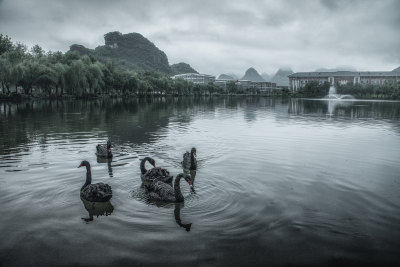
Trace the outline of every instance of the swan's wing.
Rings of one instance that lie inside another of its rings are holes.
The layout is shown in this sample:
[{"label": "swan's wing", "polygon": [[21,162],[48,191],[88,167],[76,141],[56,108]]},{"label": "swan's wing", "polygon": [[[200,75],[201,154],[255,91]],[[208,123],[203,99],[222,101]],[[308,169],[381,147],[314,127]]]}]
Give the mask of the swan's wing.
[{"label": "swan's wing", "polygon": [[170,177],[169,171],[163,168],[157,167],[149,170],[143,175],[142,176],[142,181],[146,182],[161,181],[165,183],[169,183],[172,182],[173,177],[171,175]]},{"label": "swan's wing", "polygon": [[175,201],[175,196],[173,188],[169,185],[160,181],[154,181],[153,183],[145,184],[145,188],[148,195],[151,199],[161,201]]},{"label": "swan's wing", "polygon": [[96,146],[97,154],[98,155],[100,156],[107,155],[108,152],[105,146],[99,144],[99,145]]},{"label": "swan's wing", "polygon": [[81,192],[81,196],[87,200],[90,201],[97,202],[101,202],[109,200],[112,196],[112,191],[111,187],[107,184],[102,183],[98,183],[96,184],[91,184],[86,186]]}]

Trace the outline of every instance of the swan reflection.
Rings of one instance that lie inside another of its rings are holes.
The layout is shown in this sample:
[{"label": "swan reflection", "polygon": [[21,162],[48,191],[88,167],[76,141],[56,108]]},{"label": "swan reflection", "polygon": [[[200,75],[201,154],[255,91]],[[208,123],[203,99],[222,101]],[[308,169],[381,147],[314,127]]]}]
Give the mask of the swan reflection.
[{"label": "swan reflection", "polygon": [[182,223],[181,218],[180,212],[183,207],[184,209],[184,203],[175,203],[174,214],[175,220],[178,225],[183,228],[188,232],[190,231],[192,224],[193,223],[184,224]]},{"label": "swan reflection", "polygon": [[192,185],[190,188],[191,188],[191,191],[195,193],[195,188],[194,183],[196,175],[196,170],[190,170],[190,171],[186,169],[185,169],[182,171],[186,174],[190,175],[190,178]]},{"label": "swan reflection", "polygon": [[97,159],[97,163],[107,163],[108,167],[108,169],[109,177],[112,178],[113,176],[113,171],[111,163],[112,162],[112,158],[108,158],[100,157],[98,155]]},{"label": "swan reflection", "polygon": [[93,221],[93,217],[96,216],[96,217],[103,216],[107,216],[111,215],[114,209],[110,201],[102,202],[91,202],[81,198],[82,201],[85,208],[88,212],[90,217],[86,218],[80,218],[86,222],[88,222]]}]

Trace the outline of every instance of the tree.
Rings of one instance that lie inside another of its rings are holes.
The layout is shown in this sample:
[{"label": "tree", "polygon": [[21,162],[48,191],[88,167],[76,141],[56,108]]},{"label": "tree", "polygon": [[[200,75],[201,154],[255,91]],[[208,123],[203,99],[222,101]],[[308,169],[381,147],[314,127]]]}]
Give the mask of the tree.
[{"label": "tree", "polygon": [[24,93],[28,95],[32,95],[32,89],[34,84],[36,83],[37,79],[40,75],[41,68],[39,63],[37,59],[33,58],[26,58],[21,64],[21,66],[23,70],[23,76],[19,83],[23,88],[24,89]]},{"label": "tree", "polygon": [[227,92],[230,94],[236,94],[238,90],[238,88],[235,82],[233,81],[231,81],[227,83]]},{"label": "tree", "polygon": [[3,93],[6,88],[7,90],[7,92],[10,93],[10,83],[12,78],[11,77],[11,72],[12,66],[5,53],[0,56],[0,80],[3,91]]},{"label": "tree", "polygon": [[11,51],[13,47],[13,43],[12,43],[10,38],[6,35],[0,34],[0,55],[2,55],[4,53]]},{"label": "tree", "polygon": [[86,93],[87,83],[88,85],[87,78],[87,77],[85,65],[81,60],[74,60],[66,71],[65,74],[66,88],[69,94],[72,94],[78,96],[82,96],[83,93]]}]

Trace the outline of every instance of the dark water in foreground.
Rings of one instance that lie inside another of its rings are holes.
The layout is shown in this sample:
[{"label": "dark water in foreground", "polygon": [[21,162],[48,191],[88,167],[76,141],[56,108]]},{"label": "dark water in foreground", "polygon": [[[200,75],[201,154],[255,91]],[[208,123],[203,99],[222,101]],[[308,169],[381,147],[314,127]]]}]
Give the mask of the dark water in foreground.
[{"label": "dark water in foreground", "polygon": [[[180,99],[172,100],[123,100],[82,102],[39,102],[19,104],[0,103],[0,266],[91,265],[141,265],[235,266],[248,265],[335,265],[340,266],[365,265],[400,266],[400,102],[331,102],[312,100],[291,100],[255,98],[215,98],[211,100]],[[139,159],[151,155],[159,166],[167,167],[174,176],[181,172],[180,164],[183,153],[194,145],[197,149],[199,166],[195,180],[196,193],[191,193],[186,183],[180,183],[186,200],[183,204],[156,205],[147,200],[140,186]],[[79,191],[85,180],[85,170],[76,168],[84,158],[92,164],[93,182],[106,182],[112,186],[114,195],[110,203],[99,205],[81,201]],[[107,138],[112,139],[114,156],[112,162],[97,162],[94,145],[105,142]]]}]

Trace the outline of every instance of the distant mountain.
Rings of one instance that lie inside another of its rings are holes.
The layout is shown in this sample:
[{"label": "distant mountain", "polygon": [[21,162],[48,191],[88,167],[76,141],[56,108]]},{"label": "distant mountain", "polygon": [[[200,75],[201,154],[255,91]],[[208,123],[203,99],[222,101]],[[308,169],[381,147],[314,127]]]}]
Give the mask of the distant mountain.
[{"label": "distant mountain", "polygon": [[171,65],[171,67],[173,74],[174,75],[186,73],[198,73],[197,71],[192,68],[189,64],[181,62],[182,63],[179,63]]},{"label": "distant mountain", "polygon": [[289,86],[289,80],[288,75],[295,73],[290,69],[285,69],[287,70],[281,69],[279,69],[275,75],[271,78],[270,82],[276,83],[279,86]]},{"label": "distant mountain", "polygon": [[225,74],[231,77],[235,80],[239,80],[238,76],[233,73],[227,73]]},{"label": "distant mountain", "polygon": [[338,66],[340,67],[332,68],[320,68],[314,71],[317,72],[329,72],[346,71],[357,71],[354,67],[342,66]]},{"label": "distant mountain", "polygon": [[272,77],[268,74],[264,72],[261,74],[261,76],[265,81],[269,81],[271,78]]},{"label": "distant mountain", "polygon": [[391,71],[396,72],[400,72],[400,67],[396,68]]},{"label": "distant mountain", "polygon": [[219,75],[218,79],[229,80],[238,80],[233,77],[229,75],[225,74],[220,74],[222,75]]},{"label": "distant mountain", "polygon": [[265,82],[265,81],[254,68],[252,68],[252,67],[248,69],[245,74],[242,78],[242,80],[249,80],[255,82]]},{"label": "distant mountain", "polygon": [[154,71],[169,75],[185,70],[189,70],[189,72],[193,72],[193,70],[187,63],[181,63],[170,66],[166,54],[155,46],[153,43],[138,33],[133,33],[123,34],[117,31],[113,32],[110,32],[104,35],[105,45],[96,47],[95,49],[90,49],[78,44],[74,44],[70,46],[70,51],[75,51],[82,55],[91,55],[103,62],[111,61],[118,67],[124,69],[138,71]]}]

